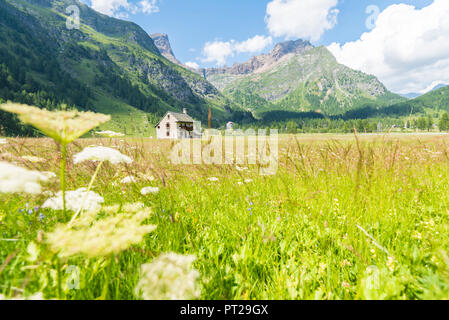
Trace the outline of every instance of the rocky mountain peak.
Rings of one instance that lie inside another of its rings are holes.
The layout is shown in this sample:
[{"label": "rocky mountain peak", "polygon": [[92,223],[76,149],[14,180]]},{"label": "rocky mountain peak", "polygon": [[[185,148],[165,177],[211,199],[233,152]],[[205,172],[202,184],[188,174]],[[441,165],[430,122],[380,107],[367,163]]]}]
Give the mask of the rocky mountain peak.
[{"label": "rocky mountain peak", "polygon": [[159,50],[162,55],[169,60],[174,63],[179,65],[183,64],[176,58],[174,53],[171,47],[171,45],[167,34],[161,33],[154,33],[156,34],[152,34],[149,36],[153,39],[154,43]]},{"label": "rocky mountain peak", "polygon": [[245,75],[251,74],[257,70],[274,64],[280,60],[280,59],[288,54],[304,54],[308,50],[314,48],[310,42],[299,39],[298,40],[288,41],[276,44],[276,45],[270,53],[258,55],[253,57],[248,61],[244,63],[235,63],[232,67],[216,68],[212,68],[204,70],[206,78],[213,75],[220,74]]},{"label": "rocky mountain peak", "polygon": [[305,41],[301,39],[297,39],[299,40],[285,41],[287,42],[278,43],[270,53],[269,55],[273,58],[275,59],[279,59],[286,55],[291,53],[296,54],[302,54],[307,50],[313,48],[313,46],[309,41]]}]

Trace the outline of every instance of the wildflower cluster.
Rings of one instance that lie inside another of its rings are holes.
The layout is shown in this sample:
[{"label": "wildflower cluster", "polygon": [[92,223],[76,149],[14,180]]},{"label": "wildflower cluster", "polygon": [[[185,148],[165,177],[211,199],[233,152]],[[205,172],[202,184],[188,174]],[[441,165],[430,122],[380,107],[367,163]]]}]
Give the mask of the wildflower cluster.
[{"label": "wildflower cluster", "polygon": [[33,126],[45,134],[63,145],[66,145],[85,134],[92,129],[110,120],[110,116],[91,112],[69,111],[55,111],[53,112],[35,107],[17,104],[9,102],[0,106],[0,109],[16,114],[22,122]]},{"label": "wildflower cluster", "polygon": [[135,294],[140,297],[146,300],[185,300],[199,298],[200,292],[196,283],[199,276],[198,271],[192,268],[192,264],[196,260],[195,256],[190,256],[180,255],[173,253],[161,255],[152,262],[141,266],[141,272],[140,279],[135,289]]},{"label": "wildflower cluster", "polygon": [[[75,191],[69,191],[65,193],[66,201],[66,209],[76,212],[80,210],[88,210],[86,211],[98,210],[101,208],[101,204],[104,203],[104,198],[99,195],[95,192],[89,191],[85,188],[81,188]],[[42,208],[47,208],[55,210],[63,210],[63,203],[62,190],[54,197],[48,199],[42,206]]]},{"label": "wildflower cluster", "polygon": [[45,182],[49,180],[48,176],[37,171],[33,171],[5,162],[0,162],[0,193],[20,193],[39,194],[42,192],[42,188],[39,182]]},{"label": "wildflower cluster", "polygon": [[97,219],[97,213],[100,211],[89,211],[84,218],[77,220],[74,224],[60,225],[52,232],[47,235],[47,241],[52,251],[57,252],[60,257],[65,258],[82,254],[92,258],[94,257],[107,256],[111,254],[116,254],[127,249],[132,245],[140,243],[145,235],[155,230],[157,226],[149,225],[144,225],[143,221],[147,219],[151,216],[151,211],[144,208],[135,213],[120,213],[101,219]]}]

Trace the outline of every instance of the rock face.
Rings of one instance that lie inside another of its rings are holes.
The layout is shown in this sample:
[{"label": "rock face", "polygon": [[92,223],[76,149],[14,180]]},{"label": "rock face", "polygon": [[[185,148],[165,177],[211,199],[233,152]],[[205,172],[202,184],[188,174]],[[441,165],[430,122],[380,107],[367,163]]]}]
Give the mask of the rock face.
[{"label": "rock face", "polygon": [[264,54],[257,56],[252,57],[249,61],[241,64],[236,63],[232,67],[218,68],[205,69],[203,73],[208,77],[219,74],[244,75],[250,74],[261,68],[269,66],[274,64],[287,54],[302,54],[313,47],[308,41],[304,41],[300,39],[295,41],[289,41],[282,43],[277,44],[273,50],[268,54]]},{"label": "rock face", "polygon": [[203,73],[207,79],[227,96],[247,108],[256,112],[262,109],[277,109],[297,111],[320,111],[329,115],[340,114],[364,104],[388,104],[396,102],[402,98],[389,92],[386,88],[377,78],[349,68],[338,63],[333,55],[324,47],[314,47],[309,41],[297,40],[278,43],[270,53],[253,57],[245,63],[235,64],[231,67],[204,69]]},{"label": "rock face", "polygon": [[172,62],[179,65],[183,65],[175,56],[175,55],[171,47],[171,45],[167,34],[160,33],[156,33],[150,35],[159,51],[163,56]]}]

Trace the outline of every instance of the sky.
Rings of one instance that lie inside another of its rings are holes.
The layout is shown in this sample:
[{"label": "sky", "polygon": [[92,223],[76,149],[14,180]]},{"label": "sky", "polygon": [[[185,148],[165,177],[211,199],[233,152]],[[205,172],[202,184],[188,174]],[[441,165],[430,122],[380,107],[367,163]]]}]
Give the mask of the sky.
[{"label": "sky", "polygon": [[105,14],[137,23],[148,33],[167,33],[177,59],[192,67],[211,67],[227,65],[248,60],[251,56],[268,52],[279,42],[300,38],[311,41],[313,45],[327,47],[341,63],[379,78],[391,91],[399,93],[423,93],[440,83],[449,84],[449,0],[443,0],[242,0],[82,0],[94,9]]}]

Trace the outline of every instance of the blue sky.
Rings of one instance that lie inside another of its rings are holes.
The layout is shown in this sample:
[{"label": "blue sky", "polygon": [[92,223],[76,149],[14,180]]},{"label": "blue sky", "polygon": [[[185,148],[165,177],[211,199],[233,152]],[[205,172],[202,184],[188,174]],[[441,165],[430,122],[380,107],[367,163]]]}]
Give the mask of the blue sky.
[{"label": "blue sky", "polygon": [[[432,31],[423,29],[429,16],[423,9],[430,6],[437,12],[448,10],[444,15],[449,16],[449,1],[444,0],[272,0],[111,0],[83,0],[94,8],[107,14],[135,22],[150,34],[159,32],[168,34],[174,51],[178,59],[184,63],[188,62],[203,67],[209,67],[243,61],[254,55],[269,51],[278,42],[300,37],[311,40],[313,44],[330,46],[340,63],[356,60],[358,69],[374,74],[379,77],[397,92],[424,90],[435,82],[449,82],[449,77],[439,76],[432,80],[428,75],[421,81],[415,79],[406,83],[402,80],[393,79],[391,65],[381,69],[383,73],[376,74],[375,63],[400,56],[405,47],[398,44],[397,52],[391,53],[393,49],[381,48],[382,43],[376,44],[383,53],[382,59],[375,60],[373,56],[359,62],[360,54],[370,54],[369,45],[374,45],[374,40],[360,43],[361,36],[365,33],[371,33],[373,38],[387,40],[394,36],[386,34],[385,29],[394,29],[394,20],[403,21],[402,31],[394,31],[397,36],[408,38],[407,29],[412,29],[416,15],[423,26],[421,31],[417,31],[416,37],[420,39],[423,33]],[[379,14],[384,16],[383,25],[379,26],[373,24],[368,28],[370,22]],[[448,31],[444,22],[434,34]],[[437,19],[446,21],[442,13]],[[449,58],[449,54],[444,57],[438,56],[440,63],[442,58]],[[424,67],[412,63],[410,67]],[[411,58],[403,56],[407,62]],[[412,4],[415,8],[404,6]],[[245,42],[251,38],[253,42]],[[372,10],[367,13],[367,7]]]}]

